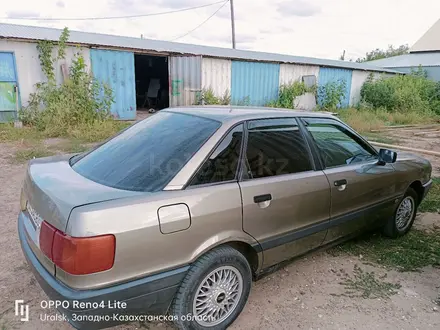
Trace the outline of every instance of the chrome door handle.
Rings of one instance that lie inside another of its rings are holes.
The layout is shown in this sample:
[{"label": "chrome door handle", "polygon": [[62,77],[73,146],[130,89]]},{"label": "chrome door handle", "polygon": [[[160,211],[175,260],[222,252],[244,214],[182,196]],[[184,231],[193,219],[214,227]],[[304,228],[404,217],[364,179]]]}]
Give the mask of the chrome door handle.
[{"label": "chrome door handle", "polygon": [[271,194],[266,194],[264,195],[254,196],[254,203],[258,204],[259,207],[263,209],[269,207],[269,206],[271,202],[272,198]]},{"label": "chrome door handle", "polygon": [[266,194],[264,195],[254,196],[254,203],[261,203],[263,202],[272,200],[272,198],[271,194]]},{"label": "chrome door handle", "polygon": [[342,179],[340,180],[334,181],[334,186],[337,187],[338,191],[342,191],[346,189],[347,181],[346,179]]}]

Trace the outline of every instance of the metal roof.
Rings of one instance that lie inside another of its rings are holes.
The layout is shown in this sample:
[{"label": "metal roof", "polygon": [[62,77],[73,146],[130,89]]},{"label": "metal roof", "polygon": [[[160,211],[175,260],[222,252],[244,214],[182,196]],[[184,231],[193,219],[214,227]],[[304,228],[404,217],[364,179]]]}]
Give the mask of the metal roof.
[{"label": "metal roof", "polygon": [[373,61],[368,62],[369,64],[381,67],[387,68],[410,67],[417,67],[420,65],[423,67],[436,66],[440,66],[440,52],[435,52],[431,53],[411,53],[403,55],[391,57]]},{"label": "metal roof", "polygon": [[[75,31],[70,31],[69,42],[72,43],[121,49],[129,49],[133,51],[148,51],[171,54],[182,54],[199,55],[211,57],[234,59],[287,63],[335,67],[368,71],[374,71],[394,73],[398,73],[397,71],[385,69],[368,64],[345,61],[322,59],[262,52],[241,50],[180,43],[157,40],[94,33]],[[5,38],[35,40],[48,40],[57,41],[61,33],[61,29],[0,23],[0,38]]]}]

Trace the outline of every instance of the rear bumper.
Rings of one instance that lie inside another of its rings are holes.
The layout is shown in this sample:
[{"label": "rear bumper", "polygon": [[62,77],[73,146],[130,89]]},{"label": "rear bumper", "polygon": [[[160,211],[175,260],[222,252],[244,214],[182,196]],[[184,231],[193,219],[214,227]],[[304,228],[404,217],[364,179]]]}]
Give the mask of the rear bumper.
[{"label": "rear bumper", "polygon": [[429,191],[433,183],[432,179],[431,178],[428,182],[423,185],[423,195],[422,199],[424,199]]},{"label": "rear bumper", "polygon": [[58,304],[58,311],[66,317],[74,328],[100,329],[131,321],[145,321],[151,319],[149,316],[166,314],[174,296],[189,267],[185,267],[106,288],[90,290],[75,290],[64,285],[48,272],[35,256],[29,245],[24,225],[25,215],[21,212],[18,219],[18,229],[22,250],[38,282],[52,302]]}]

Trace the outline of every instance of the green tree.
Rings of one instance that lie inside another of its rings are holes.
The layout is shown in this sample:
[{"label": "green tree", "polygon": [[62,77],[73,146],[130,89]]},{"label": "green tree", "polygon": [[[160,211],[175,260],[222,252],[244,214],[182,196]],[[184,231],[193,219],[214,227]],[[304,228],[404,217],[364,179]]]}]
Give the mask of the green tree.
[{"label": "green tree", "polygon": [[409,46],[406,44],[400,46],[396,48],[392,45],[388,45],[388,49],[384,50],[378,48],[369,52],[367,52],[365,57],[359,58],[355,61],[358,62],[365,62],[370,61],[377,60],[390,57],[406,54],[409,52]]}]

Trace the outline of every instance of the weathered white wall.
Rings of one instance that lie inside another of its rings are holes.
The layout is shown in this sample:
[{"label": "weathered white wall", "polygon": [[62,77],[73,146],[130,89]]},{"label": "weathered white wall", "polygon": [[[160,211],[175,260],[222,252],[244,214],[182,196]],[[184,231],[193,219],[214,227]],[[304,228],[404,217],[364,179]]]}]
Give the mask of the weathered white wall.
[{"label": "weathered white wall", "polygon": [[[316,82],[318,81],[319,71],[319,67],[310,65],[285,64],[281,64],[280,69],[279,82],[280,86],[291,83],[295,81],[301,81],[303,76],[309,76],[314,75],[316,78]],[[298,97],[294,101],[294,107],[297,109],[309,110],[313,110],[316,106],[316,99],[314,93],[307,93]]]},{"label": "weathered white wall", "polygon": [[362,86],[365,82],[370,74],[372,73],[374,80],[378,79],[382,77],[386,79],[387,78],[394,76],[394,74],[388,73],[372,72],[367,71],[353,70],[352,75],[352,79],[350,95],[350,106],[356,106],[361,100],[361,96],[360,94]]},{"label": "weathered white wall", "polygon": [[319,67],[317,66],[306,65],[288,64],[280,64],[280,71],[279,80],[280,86],[286,84],[290,83],[294,81],[301,81],[302,76],[313,75],[318,79],[319,71]]},{"label": "weathered white wall", "polygon": [[214,58],[208,58],[204,57],[202,60],[202,88],[207,89],[211,88],[216,96],[219,97],[223,96],[226,91],[231,92],[231,60],[218,59]]},{"label": "weathered white wall", "polygon": [[[28,103],[30,93],[35,92],[35,84],[41,82],[47,81],[47,80],[41,69],[38,55],[37,44],[28,42],[10,41],[3,39],[0,42],[0,51],[10,52],[14,52],[17,69],[19,92],[22,106],[26,106]],[[63,79],[61,65],[66,64],[68,69],[76,53],[81,52],[84,58],[86,66],[90,71],[90,50],[87,48],[78,48],[70,46],[66,48],[66,55],[64,60],[60,60],[55,65],[55,69],[56,79],[58,83],[61,83]]]},{"label": "weathered white wall", "polygon": [[362,87],[362,86],[368,77],[370,73],[370,72],[365,71],[353,70],[352,74],[352,78],[350,96],[350,104],[351,106],[355,106],[359,103],[361,98],[360,91]]}]

